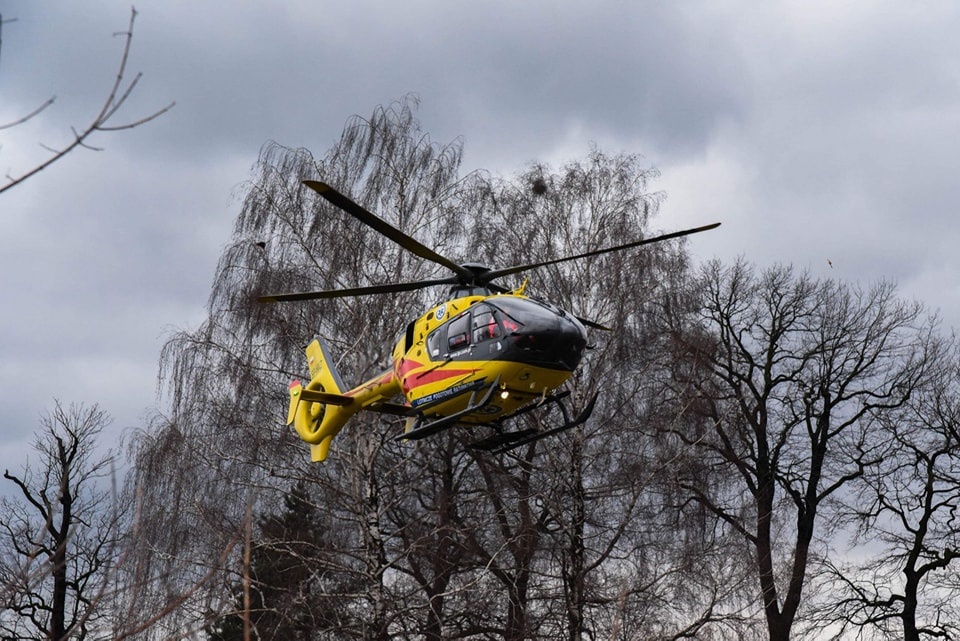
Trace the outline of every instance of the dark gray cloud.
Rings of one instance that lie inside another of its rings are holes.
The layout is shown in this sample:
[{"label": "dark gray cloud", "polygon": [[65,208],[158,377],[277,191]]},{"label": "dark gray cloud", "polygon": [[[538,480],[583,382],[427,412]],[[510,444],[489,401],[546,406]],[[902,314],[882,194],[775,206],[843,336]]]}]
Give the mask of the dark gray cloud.
[{"label": "dark gray cloud", "polygon": [[[903,293],[942,308],[950,324],[960,322],[953,208],[958,200],[956,141],[960,136],[959,10],[946,3],[907,7],[897,3],[600,2],[559,4],[542,0],[473,4],[427,2],[276,3],[188,2],[181,0],[140,6],[129,71],[145,73],[119,121],[135,119],[176,100],[175,109],[143,128],[93,139],[103,152],[81,151],[0,199],[0,276],[4,297],[0,358],[0,467],[13,464],[51,400],[98,402],[116,417],[115,429],[139,425],[154,405],[158,350],[171,329],[199,324],[218,255],[228,239],[249,169],[267,140],[324,152],[337,138],[346,120],[414,92],[421,98],[420,121],[436,142],[465,138],[465,168],[511,173],[534,159],[555,164],[583,155],[592,140],[606,150],[641,153],[664,173],[658,186],[669,193],[658,225],[665,228],[723,219],[724,226],[689,245],[697,256],[746,257],[761,265],[782,261],[828,276],[866,283],[882,278],[899,280]],[[55,107],[30,125],[0,134],[0,170],[14,172],[44,155],[37,143],[61,144],[98,109],[115,71],[131,6],[117,0],[89,3],[7,0],[0,58],[0,121],[11,119],[56,93]]]}]

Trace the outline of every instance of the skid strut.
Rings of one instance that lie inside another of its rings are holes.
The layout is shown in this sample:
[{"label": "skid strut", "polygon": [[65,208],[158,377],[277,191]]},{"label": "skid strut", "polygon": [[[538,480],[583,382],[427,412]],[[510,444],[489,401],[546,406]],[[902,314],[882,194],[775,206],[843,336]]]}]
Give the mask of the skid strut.
[{"label": "skid strut", "polygon": [[566,407],[561,400],[562,396],[548,398],[548,401],[552,402],[559,406],[563,415],[564,421],[560,426],[545,430],[530,428],[513,432],[500,432],[471,444],[470,448],[486,451],[497,454],[506,452],[526,444],[546,438],[573,428],[588,420],[594,409],[598,396],[596,392],[580,413],[571,421]]}]

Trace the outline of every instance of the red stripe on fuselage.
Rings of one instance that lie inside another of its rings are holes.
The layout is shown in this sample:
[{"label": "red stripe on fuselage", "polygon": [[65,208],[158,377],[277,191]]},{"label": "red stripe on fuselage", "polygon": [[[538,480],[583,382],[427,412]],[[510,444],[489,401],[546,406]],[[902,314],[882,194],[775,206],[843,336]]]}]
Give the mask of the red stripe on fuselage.
[{"label": "red stripe on fuselage", "polygon": [[475,373],[478,369],[448,369],[442,364],[436,366],[432,369],[429,369],[418,374],[413,374],[413,381],[409,380],[408,376],[416,370],[427,366],[422,363],[408,359],[403,359],[400,363],[398,369],[398,375],[401,381],[406,382],[413,382],[414,384],[407,388],[406,392],[422,386],[453,378],[461,378]]}]

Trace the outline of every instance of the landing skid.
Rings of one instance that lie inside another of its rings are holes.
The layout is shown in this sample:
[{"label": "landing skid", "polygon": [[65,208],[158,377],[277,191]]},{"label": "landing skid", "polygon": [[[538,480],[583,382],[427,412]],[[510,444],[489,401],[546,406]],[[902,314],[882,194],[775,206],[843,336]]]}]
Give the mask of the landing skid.
[{"label": "landing skid", "polygon": [[[499,432],[469,445],[470,448],[498,454],[504,453],[519,447],[557,434],[573,428],[585,422],[593,412],[599,393],[594,394],[588,403],[578,415],[571,421],[567,408],[561,400],[567,393],[561,395],[547,398],[547,402],[552,402],[559,406],[564,418],[564,423],[557,427],[546,430],[540,430],[533,428],[511,432]],[[543,406],[541,404],[521,411],[521,413]]]},{"label": "landing skid", "polygon": [[[499,377],[488,388],[481,387],[472,391],[467,406],[462,410],[447,416],[423,423],[423,417],[419,418],[412,429],[398,436],[393,440],[404,441],[415,441],[435,434],[453,426],[464,416],[475,412],[488,405],[499,386]],[[478,399],[477,394],[483,392],[482,396]]]},{"label": "landing skid", "polygon": [[[470,444],[469,449],[486,451],[495,454],[505,453],[516,448],[571,429],[585,422],[592,415],[599,393],[594,395],[580,413],[572,420],[563,399],[571,392],[565,391],[559,394],[545,397],[542,401],[488,425],[498,430],[495,434]],[[421,415],[412,429],[398,436],[393,440],[402,441],[416,441],[436,434],[457,425],[462,417],[474,413],[488,405],[499,387],[499,378],[490,385],[479,387],[472,391],[466,407],[462,410],[453,414],[427,422]],[[502,423],[523,414],[542,407],[549,403],[557,405],[562,413],[564,421],[560,426],[545,430],[534,428],[510,432],[502,430]]]}]

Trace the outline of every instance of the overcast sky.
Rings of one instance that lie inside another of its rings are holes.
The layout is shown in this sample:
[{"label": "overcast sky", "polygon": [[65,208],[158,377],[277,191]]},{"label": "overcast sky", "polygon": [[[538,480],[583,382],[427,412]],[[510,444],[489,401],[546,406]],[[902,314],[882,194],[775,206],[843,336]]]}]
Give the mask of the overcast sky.
[{"label": "overcast sky", "polygon": [[[0,197],[0,468],[19,469],[41,416],[55,401],[98,403],[115,418],[111,436],[144,424],[145,415],[164,404],[155,391],[160,347],[173,330],[200,324],[210,285],[260,147],[270,140],[322,154],[336,141],[347,119],[415,92],[420,98],[419,121],[435,142],[464,137],[464,172],[480,168],[508,176],[536,160],[558,165],[585,155],[592,141],[604,151],[638,153],[663,173],[655,187],[668,194],[655,228],[667,230],[721,220],[721,229],[692,238],[688,246],[697,259],[746,257],[760,267],[781,262],[856,284],[893,279],[903,295],[940,310],[948,326],[960,326],[960,225],[954,211],[960,196],[960,5],[951,1],[814,2],[541,0],[475,2],[370,0],[261,2],[167,0],[139,5],[129,72],[144,75],[115,124],[132,121],[176,101],[173,110],[144,127],[91,139],[102,151],[81,150]],[[43,146],[61,146],[98,111],[115,74],[132,5],[119,1],[2,0],[2,48],[0,52],[0,124],[13,121],[56,94],[55,104],[28,124],[0,132],[0,175],[17,175],[45,157]]]}]

